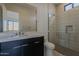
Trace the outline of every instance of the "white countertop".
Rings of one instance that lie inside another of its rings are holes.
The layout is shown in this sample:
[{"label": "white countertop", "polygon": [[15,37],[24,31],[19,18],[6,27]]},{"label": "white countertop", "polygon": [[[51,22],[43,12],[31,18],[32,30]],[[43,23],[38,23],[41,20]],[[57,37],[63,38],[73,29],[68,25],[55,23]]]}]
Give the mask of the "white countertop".
[{"label": "white countertop", "polygon": [[30,38],[39,37],[44,36],[42,34],[32,33],[31,32],[29,33],[29,32],[23,35],[18,35],[11,37],[4,38],[0,39],[0,42],[5,42],[17,40],[26,39]]}]

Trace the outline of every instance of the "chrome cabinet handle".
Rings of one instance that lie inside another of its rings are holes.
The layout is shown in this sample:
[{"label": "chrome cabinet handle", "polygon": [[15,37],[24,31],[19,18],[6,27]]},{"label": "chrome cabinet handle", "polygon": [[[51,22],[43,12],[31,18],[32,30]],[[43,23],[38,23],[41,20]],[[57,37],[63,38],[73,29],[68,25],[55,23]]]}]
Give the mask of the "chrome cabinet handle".
[{"label": "chrome cabinet handle", "polygon": [[13,47],[13,49],[20,48],[25,46],[29,46],[29,44],[23,44],[25,45],[21,45],[19,46]]},{"label": "chrome cabinet handle", "polygon": [[9,55],[9,53],[3,52],[1,52],[0,55]]},{"label": "chrome cabinet handle", "polygon": [[37,44],[38,43],[40,43],[40,41],[35,41],[37,42],[33,42]]}]

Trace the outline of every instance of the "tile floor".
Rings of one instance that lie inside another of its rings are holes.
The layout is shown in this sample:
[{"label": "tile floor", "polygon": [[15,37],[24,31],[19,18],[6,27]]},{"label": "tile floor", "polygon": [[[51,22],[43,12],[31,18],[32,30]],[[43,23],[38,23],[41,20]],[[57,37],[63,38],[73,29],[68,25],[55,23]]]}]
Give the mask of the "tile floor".
[{"label": "tile floor", "polygon": [[54,56],[64,56],[64,55],[56,51],[53,52]]}]

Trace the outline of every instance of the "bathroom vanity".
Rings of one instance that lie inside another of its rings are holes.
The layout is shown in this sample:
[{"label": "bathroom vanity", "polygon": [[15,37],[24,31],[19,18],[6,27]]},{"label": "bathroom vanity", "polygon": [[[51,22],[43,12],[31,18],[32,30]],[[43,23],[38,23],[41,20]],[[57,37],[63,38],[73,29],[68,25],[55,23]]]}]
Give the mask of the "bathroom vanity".
[{"label": "bathroom vanity", "polygon": [[32,36],[20,35],[22,36],[19,35],[14,37],[4,39],[0,39],[0,56],[43,56],[44,54],[44,50],[43,52],[44,48],[44,43],[43,45],[44,41],[44,37],[42,36]]}]

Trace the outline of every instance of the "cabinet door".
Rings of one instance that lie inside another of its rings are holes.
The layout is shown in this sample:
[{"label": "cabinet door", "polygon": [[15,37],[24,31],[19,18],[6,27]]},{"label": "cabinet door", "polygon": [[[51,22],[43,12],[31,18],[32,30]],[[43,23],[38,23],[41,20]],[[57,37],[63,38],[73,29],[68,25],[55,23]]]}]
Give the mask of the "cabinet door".
[{"label": "cabinet door", "polygon": [[10,55],[15,56],[22,56],[23,54],[23,50],[22,52],[24,46],[25,47],[24,45],[17,45],[19,46],[12,47],[10,54]]},{"label": "cabinet door", "polygon": [[22,49],[23,54],[21,55],[26,56],[33,56],[32,53],[32,49],[30,44],[24,44],[29,46],[23,46]]},{"label": "cabinet door", "polygon": [[33,49],[31,49],[33,57],[34,56],[43,56],[44,51],[43,50],[43,44],[41,44],[41,41],[36,41],[32,43],[31,48]]},{"label": "cabinet door", "polygon": [[41,46],[37,46],[33,44],[28,46],[22,47],[22,50],[23,54],[21,55],[26,56],[43,56],[43,47]]},{"label": "cabinet door", "polygon": [[[32,38],[27,40],[30,40],[28,41],[29,43],[28,42],[29,46],[27,47],[23,47],[23,53],[24,51],[23,55],[26,56],[43,56],[44,54],[44,47],[43,42],[43,38]],[[26,39],[25,42],[27,41]]]},{"label": "cabinet door", "polygon": [[[14,51],[13,47],[19,46],[21,42],[17,40],[16,41],[12,41],[6,42],[1,43],[1,50],[0,55],[6,56],[15,55],[20,55],[20,53],[21,49],[16,50]],[[14,52],[13,54],[11,53]],[[15,54],[14,55],[14,53],[15,53]]]},{"label": "cabinet door", "polygon": [[[34,43],[31,44],[33,44],[32,48],[33,46],[33,52],[35,56],[43,56],[44,54],[44,37],[39,37],[34,39],[36,40],[32,42]],[[35,54],[34,52],[35,50]]]}]

